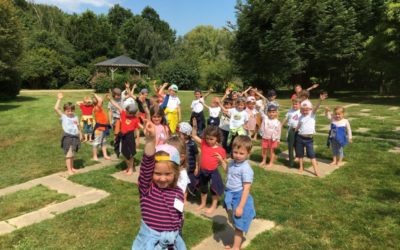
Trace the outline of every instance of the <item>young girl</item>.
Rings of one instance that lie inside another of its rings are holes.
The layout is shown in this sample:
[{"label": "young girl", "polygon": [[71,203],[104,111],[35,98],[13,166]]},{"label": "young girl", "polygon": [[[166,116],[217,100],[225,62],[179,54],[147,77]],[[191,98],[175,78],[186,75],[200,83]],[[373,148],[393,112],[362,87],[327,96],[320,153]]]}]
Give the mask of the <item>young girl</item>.
[{"label": "young girl", "polygon": [[169,128],[166,124],[165,115],[163,109],[157,105],[150,108],[150,112],[151,120],[155,126],[156,128],[156,146],[164,144],[170,135]]},{"label": "young girl", "polygon": [[320,93],[320,99],[314,109],[310,101],[303,101],[300,106],[301,110],[301,115],[299,119],[298,125],[296,129],[297,134],[296,137],[296,154],[299,159],[299,164],[300,166],[299,169],[301,173],[303,169],[304,148],[306,148],[307,156],[311,159],[311,163],[314,169],[316,176],[320,176],[317,169],[317,163],[316,158],[313,147],[313,136],[315,132],[316,113],[322,101],[327,98],[327,93]]},{"label": "young girl", "polygon": [[[294,98],[299,98],[301,91],[303,91],[302,86],[300,84],[296,84],[294,87],[294,89],[295,93],[291,96],[291,100],[296,99]],[[305,90],[307,91],[308,91],[308,92],[312,90],[313,89],[317,88],[320,85],[318,84],[314,84]]]},{"label": "young girl", "polygon": [[169,126],[171,133],[174,134],[176,129],[177,125],[181,119],[181,115],[180,100],[178,96],[176,96],[176,92],[178,91],[178,86],[174,84],[168,88],[169,95],[166,96],[166,106],[165,111],[167,118],[167,122]]},{"label": "young girl", "polygon": [[[230,118],[227,112],[222,112],[220,123],[219,127],[223,137],[222,141],[222,145],[225,150],[227,154],[230,154],[230,145],[227,143],[230,129],[229,130],[230,122]],[[223,102],[223,106],[225,110],[228,110],[232,108],[232,101],[230,98],[226,98]]]},{"label": "young girl", "polygon": [[289,155],[287,160],[289,160],[289,166],[292,167],[294,166],[294,157],[295,139],[296,133],[295,135],[295,130],[297,127],[299,119],[301,115],[300,110],[300,99],[298,98],[294,98],[296,99],[292,99],[292,107],[287,113],[284,120],[282,121],[281,126],[282,128],[286,123],[288,124],[287,137],[288,149],[288,153]]},{"label": "young girl", "polygon": [[134,155],[136,154],[135,131],[141,126],[138,117],[135,117],[139,107],[133,103],[128,105],[125,110],[120,107],[118,103],[111,99],[110,95],[106,95],[106,97],[115,108],[117,108],[120,114],[121,124],[121,130],[115,143],[117,145],[121,144],[121,148],[117,151],[122,153],[125,158],[127,167],[126,172],[127,175],[132,175],[132,173],[136,171],[134,163]]},{"label": "young girl", "polygon": [[200,173],[199,177],[200,181],[201,201],[200,208],[199,206],[198,210],[202,210],[206,207],[206,203],[208,190],[208,185],[211,180],[210,190],[212,194],[212,203],[209,209],[205,210],[207,214],[213,214],[217,206],[219,198],[223,193],[224,189],[223,183],[220,175],[218,170],[219,161],[217,155],[219,154],[224,160],[226,156],[225,150],[220,146],[221,139],[222,137],[221,132],[218,127],[212,126],[207,127],[204,131],[202,139],[197,136],[196,131],[196,125],[195,121],[193,122],[194,126],[192,132],[192,137],[195,141],[201,145],[200,168]]},{"label": "young girl", "polygon": [[204,106],[209,109],[209,118],[206,125],[219,126],[220,122],[220,120],[219,116],[221,112],[221,109],[218,104],[219,103],[219,99],[218,97],[214,97],[212,103],[211,101],[211,105],[209,106],[203,102]]},{"label": "young girl", "polygon": [[187,188],[188,192],[195,197],[195,194],[199,180],[198,175],[199,152],[196,144],[191,137],[192,129],[191,125],[187,122],[182,122],[178,124],[177,131],[180,138],[185,142],[186,146],[186,151],[187,173],[190,181]]},{"label": "young girl", "polygon": [[185,243],[179,234],[182,227],[184,196],[182,190],[176,185],[179,178],[180,155],[177,149],[170,145],[164,144],[156,147],[155,142],[156,131],[155,126],[152,122],[146,120],[144,132],[146,139],[145,147],[140,169],[138,184],[140,196],[140,203],[142,218],[141,226],[138,234],[133,243],[132,250],[139,250],[167,249],[170,248],[179,250],[186,249]]},{"label": "young girl", "polygon": [[[108,105],[108,113],[109,121],[111,121],[112,128],[114,133],[114,141],[116,140],[120,131],[121,126],[120,119],[120,113],[118,108],[111,104],[111,102],[109,102]],[[121,90],[118,88],[114,88],[111,92],[113,100],[117,103],[119,107],[122,107]]]},{"label": "young girl", "polygon": [[266,166],[266,161],[268,150],[269,148],[270,156],[270,161],[267,166],[268,168],[272,167],[275,159],[275,150],[279,145],[281,133],[281,124],[277,118],[278,116],[277,107],[270,105],[267,111],[267,116],[263,115],[263,121],[261,126],[262,134],[262,161],[260,166]]},{"label": "young girl", "polygon": [[246,111],[248,115],[248,120],[247,125],[248,135],[255,140],[256,140],[257,133],[256,132],[256,116],[258,112],[257,111],[255,108],[255,103],[256,101],[254,97],[253,96],[249,96],[246,100]]},{"label": "young girl", "polygon": [[93,112],[94,106],[89,96],[85,96],[83,100],[83,102],[79,101],[77,103],[81,109],[82,115],[80,123],[81,132],[84,135],[83,142],[89,141],[92,142],[93,124]]},{"label": "young girl", "polygon": [[191,122],[194,118],[196,120],[197,126],[197,135],[201,136],[201,134],[205,127],[205,119],[203,110],[204,108],[203,102],[204,104],[204,99],[200,90],[198,89],[197,88],[194,92],[195,100],[192,101],[191,108],[192,110],[190,120]]},{"label": "young girl", "polygon": [[328,141],[328,145],[330,144],[332,150],[333,156],[333,160],[331,165],[341,165],[344,155],[344,151],[343,153],[344,146],[348,144],[348,143],[352,143],[352,133],[349,121],[343,117],[345,112],[344,107],[338,106],[334,108],[333,117],[330,111],[329,107],[327,107],[325,112],[326,116],[331,122]]},{"label": "young girl", "polygon": [[103,100],[101,97],[96,94],[94,94],[93,103],[95,105],[94,110],[94,114],[96,122],[94,129],[93,155],[93,160],[98,161],[97,151],[97,147],[100,146],[102,150],[104,159],[109,160],[110,160],[110,158],[107,153],[107,144],[106,146],[108,135],[109,137],[109,131],[111,127],[107,118],[106,112],[102,109]]},{"label": "young girl", "polygon": [[78,116],[74,115],[75,107],[71,102],[66,103],[63,108],[64,112],[63,114],[59,108],[60,103],[63,98],[63,94],[60,92],[57,96],[57,101],[54,107],[55,112],[59,115],[64,133],[61,141],[61,145],[64,151],[66,162],[67,169],[69,174],[72,174],[78,170],[74,168],[74,159],[75,153],[79,151],[80,145],[80,139],[82,136],[79,127]]}]

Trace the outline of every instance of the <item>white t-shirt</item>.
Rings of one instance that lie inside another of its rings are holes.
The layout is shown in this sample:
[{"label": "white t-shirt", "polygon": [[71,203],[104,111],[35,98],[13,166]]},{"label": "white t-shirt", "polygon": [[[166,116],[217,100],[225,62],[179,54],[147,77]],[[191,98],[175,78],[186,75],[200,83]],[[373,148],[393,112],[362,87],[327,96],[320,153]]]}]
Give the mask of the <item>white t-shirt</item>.
[{"label": "white t-shirt", "polygon": [[79,127],[78,129],[79,120],[77,116],[70,117],[66,116],[68,115],[62,114],[60,118],[62,125],[62,127],[64,132],[72,135],[79,135]]},{"label": "white t-shirt", "polygon": [[240,111],[235,108],[232,108],[228,110],[228,112],[230,116],[230,129],[236,129],[242,127],[248,120],[248,115],[246,111],[244,110]]},{"label": "white t-shirt", "polygon": [[257,101],[256,99],[256,108],[259,110],[264,110],[264,103],[262,99],[258,99]]},{"label": "white t-shirt", "polygon": [[187,186],[190,182],[189,176],[188,175],[186,169],[182,169],[181,171],[180,169],[180,174],[179,178],[177,182],[177,186],[182,189],[185,194],[187,187]]},{"label": "white t-shirt", "polygon": [[179,97],[175,96],[172,96],[170,95],[168,100],[167,107],[170,110],[176,110],[180,104],[181,103]]},{"label": "white t-shirt", "polygon": [[210,107],[209,109],[209,113],[210,117],[215,118],[219,117],[221,110],[221,108],[219,107]]},{"label": "white t-shirt", "polygon": [[310,115],[304,116],[300,116],[299,122],[298,127],[299,125],[298,134],[301,135],[310,135],[315,134],[315,114],[313,113],[308,114]]},{"label": "white t-shirt", "polygon": [[202,103],[201,104],[200,100],[204,102],[204,99],[203,98],[199,98],[201,99],[193,100],[191,106],[192,110],[196,113],[201,113],[199,112],[203,111],[204,107]]},{"label": "white t-shirt", "polygon": [[297,128],[298,123],[301,115],[300,109],[296,110],[292,109],[290,109],[287,113],[285,117],[287,119],[288,123],[287,123],[289,128]]}]

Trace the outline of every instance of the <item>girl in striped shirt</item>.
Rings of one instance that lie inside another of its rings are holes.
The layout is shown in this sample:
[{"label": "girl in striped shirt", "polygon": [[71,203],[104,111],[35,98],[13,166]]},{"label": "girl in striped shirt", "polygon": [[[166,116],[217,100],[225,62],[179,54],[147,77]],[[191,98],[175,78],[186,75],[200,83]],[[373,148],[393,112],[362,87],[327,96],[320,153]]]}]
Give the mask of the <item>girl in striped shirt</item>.
[{"label": "girl in striped shirt", "polygon": [[154,124],[150,121],[146,121],[144,131],[146,138],[145,147],[140,169],[138,184],[140,196],[140,202],[142,217],[142,223],[138,234],[133,244],[132,249],[144,250],[163,249],[186,249],[185,243],[179,234],[183,223],[183,204],[184,197],[182,189],[177,186],[177,182],[179,177],[180,155],[176,148],[167,144],[155,146],[156,129]]}]

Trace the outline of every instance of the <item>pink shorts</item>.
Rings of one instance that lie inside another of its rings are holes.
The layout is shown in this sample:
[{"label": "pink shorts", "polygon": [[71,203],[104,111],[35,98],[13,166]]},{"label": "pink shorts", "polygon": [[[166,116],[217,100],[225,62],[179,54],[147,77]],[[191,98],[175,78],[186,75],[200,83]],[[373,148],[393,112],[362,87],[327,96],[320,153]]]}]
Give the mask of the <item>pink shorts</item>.
[{"label": "pink shorts", "polygon": [[273,141],[272,139],[262,139],[262,148],[266,149],[269,148],[275,149],[276,148],[279,146],[279,141],[275,141],[277,140]]}]

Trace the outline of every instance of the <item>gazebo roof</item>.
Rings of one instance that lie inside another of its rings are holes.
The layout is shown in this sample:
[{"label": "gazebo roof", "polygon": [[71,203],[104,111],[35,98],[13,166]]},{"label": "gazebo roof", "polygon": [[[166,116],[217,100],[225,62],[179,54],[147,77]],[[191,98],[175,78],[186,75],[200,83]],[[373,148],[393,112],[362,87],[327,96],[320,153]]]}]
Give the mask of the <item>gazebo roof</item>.
[{"label": "gazebo roof", "polygon": [[149,66],[136,60],[132,59],[127,56],[123,55],[122,55],[115,58],[111,59],[95,64],[95,66],[100,67],[123,67],[142,68],[146,68]]}]

